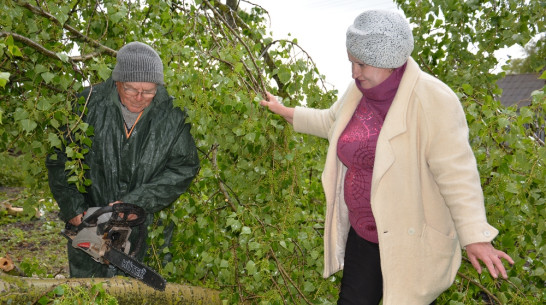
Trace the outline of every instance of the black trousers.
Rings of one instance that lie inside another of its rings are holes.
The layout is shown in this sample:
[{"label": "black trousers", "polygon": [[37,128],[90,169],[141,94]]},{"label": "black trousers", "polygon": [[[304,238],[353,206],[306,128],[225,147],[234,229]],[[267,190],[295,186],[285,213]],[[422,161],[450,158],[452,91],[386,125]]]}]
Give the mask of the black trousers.
[{"label": "black trousers", "polygon": [[[377,244],[368,241],[358,236],[351,226],[346,245],[344,269],[338,301],[337,305],[378,305],[382,298],[382,294],[383,290],[379,248]],[[434,301],[431,305],[435,304]]]}]

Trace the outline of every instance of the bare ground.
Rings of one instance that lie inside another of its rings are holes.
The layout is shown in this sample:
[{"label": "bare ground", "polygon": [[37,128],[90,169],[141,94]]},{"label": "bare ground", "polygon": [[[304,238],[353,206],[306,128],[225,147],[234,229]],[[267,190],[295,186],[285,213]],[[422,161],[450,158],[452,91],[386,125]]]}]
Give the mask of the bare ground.
[{"label": "bare ground", "polygon": [[[66,252],[66,239],[60,235],[60,231],[64,228],[64,224],[58,217],[58,211],[55,209],[44,209],[40,218],[25,216],[14,216],[4,213],[0,213],[0,257],[4,257],[9,256],[20,270],[24,272],[26,276],[53,277],[57,275],[62,275],[68,278],[68,266]],[[0,187],[0,203],[6,202],[16,206],[22,202],[21,194],[22,188]]]}]

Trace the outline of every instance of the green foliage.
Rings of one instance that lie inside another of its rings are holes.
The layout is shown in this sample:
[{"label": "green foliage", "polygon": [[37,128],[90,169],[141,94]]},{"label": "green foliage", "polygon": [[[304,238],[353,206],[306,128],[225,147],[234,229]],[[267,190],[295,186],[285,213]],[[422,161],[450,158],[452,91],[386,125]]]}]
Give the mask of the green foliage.
[{"label": "green foliage", "polygon": [[515,261],[515,265],[509,269],[509,281],[494,280],[488,274],[478,275],[468,262],[461,269],[462,277],[445,296],[449,300],[451,291],[455,291],[466,299],[478,296],[483,291],[478,285],[468,285],[476,282],[488,288],[502,304],[536,304],[537,300],[546,300],[543,287],[546,282],[545,266],[546,244],[543,238],[546,234],[546,227],[543,220],[546,215],[546,194],[544,188],[546,173],[544,162],[546,158],[546,149],[543,142],[546,113],[546,96],[542,93],[535,95],[532,106],[522,108],[517,111],[516,107],[503,108],[496,102],[486,101],[483,105],[469,99],[465,103],[474,148],[481,174],[489,222],[500,230],[500,235],[494,242],[496,247],[508,253]]},{"label": "green foliage", "polygon": [[[76,101],[75,95],[83,86],[103,80],[110,75],[115,59],[109,49],[118,49],[128,41],[140,40],[150,44],[160,53],[164,63],[168,90],[176,99],[177,106],[188,108],[193,127],[192,131],[201,154],[202,169],[191,189],[169,211],[157,215],[164,225],[153,228],[150,235],[158,267],[173,281],[181,281],[223,289],[227,300],[272,303],[290,299],[293,303],[330,298],[337,292],[330,282],[321,280],[323,197],[319,179],[326,142],[294,134],[284,121],[259,107],[258,102],[266,89],[284,98],[286,104],[300,105],[306,96],[308,106],[326,107],[332,103],[336,92],[326,92],[316,69],[309,58],[296,57],[298,45],[293,41],[274,41],[267,36],[261,9],[230,15],[222,4],[205,1],[195,4],[182,1],[148,1],[139,5],[123,1],[105,1],[97,8],[94,1],[65,2],[48,0],[39,6],[22,1],[2,3],[3,52],[10,57],[0,65],[0,71],[9,71],[10,75],[2,95],[3,123],[0,127],[2,149],[10,149],[22,154],[35,156],[37,162],[32,165],[39,181],[44,177],[43,156],[54,149],[64,149],[70,159],[66,167],[72,176],[70,180],[83,189],[86,184],[83,161],[92,137],[92,129],[82,123],[78,114],[85,111],[85,98]],[[164,227],[173,223],[177,226],[170,247],[163,247]],[[172,262],[163,268],[160,264],[165,253],[172,255]]]},{"label": "green foliage", "polygon": [[[85,112],[86,98],[74,98],[83,87],[108,78],[115,63],[115,51],[128,42],[138,40],[151,44],[160,54],[164,63],[167,88],[179,107],[188,108],[202,163],[201,171],[190,189],[169,210],[158,213],[156,225],[150,228],[151,264],[170,280],[221,289],[226,303],[281,304],[332,304],[336,300],[340,274],[322,280],[324,199],[319,179],[326,150],[326,141],[297,134],[281,119],[257,106],[266,89],[281,97],[286,104],[326,108],[334,101],[337,92],[327,91],[310,58],[302,57],[296,41],[273,40],[267,33],[264,9],[257,7],[232,14],[221,2],[156,0],[134,2],[117,0],[93,1],[66,1],[54,0],[35,2],[5,0],[0,3],[0,150],[20,155],[24,184],[38,187],[46,183],[45,154],[61,148],[71,157],[66,166],[72,180],[83,192],[90,181],[86,180],[83,159],[92,142],[93,128],[81,122],[80,114]],[[482,175],[489,220],[502,231],[495,243],[515,258],[517,264],[510,269],[510,281],[494,280],[485,273],[479,277],[465,262],[455,285],[441,297],[441,304],[479,304],[482,296],[495,298],[502,304],[533,304],[531,300],[544,300],[544,176],[544,93],[536,94],[532,107],[518,109],[503,109],[496,100],[496,80],[502,76],[489,73],[497,64],[493,51],[517,43],[524,44],[544,29],[543,9],[536,1],[400,1],[399,5],[415,26],[416,49],[413,55],[424,69],[449,84],[459,95],[467,111],[472,141]],[[174,227],[174,235],[167,234],[169,227]]]},{"label": "green foliage", "polygon": [[[409,1],[398,0],[411,22],[417,25],[414,29],[416,48],[413,55],[428,72],[437,76],[457,92],[465,109],[470,130],[470,140],[476,156],[481,176],[489,222],[500,231],[499,237],[494,240],[494,245],[509,254],[515,261],[515,265],[509,268],[509,280],[494,280],[486,271],[479,276],[468,261],[464,261],[454,286],[440,297],[439,304],[540,304],[546,301],[544,286],[546,282],[545,267],[546,245],[543,236],[546,236],[544,221],[546,211],[544,186],[546,151],[544,140],[546,112],[546,99],[543,90],[534,95],[532,106],[519,108],[505,108],[497,101],[500,92],[495,83],[504,73],[497,75],[489,73],[499,64],[492,55],[495,50],[515,44],[524,45],[534,37],[545,31],[545,23],[543,11],[543,4],[538,1]],[[535,71],[540,71],[544,66],[544,59],[533,62]]]},{"label": "green foliage", "polygon": [[118,303],[116,299],[105,291],[101,282],[93,285],[89,290],[81,286],[74,287],[64,284],[56,287],[38,300],[35,304],[46,305],[50,304],[59,305],[77,304],[94,305],[117,305]]},{"label": "green foliage", "polygon": [[489,90],[489,95],[493,94],[497,79],[503,76],[489,73],[499,64],[494,55],[495,51],[515,44],[526,45],[532,38],[545,31],[544,4],[540,1],[507,0],[487,1],[480,0],[460,1],[430,0],[421,1],[403,0],[396,0],[415,27],[413,31],[416,46],[413,55],[425,71],[439,77],[453,88],[458,88],[463,84],[470,84],[476,87]]}]

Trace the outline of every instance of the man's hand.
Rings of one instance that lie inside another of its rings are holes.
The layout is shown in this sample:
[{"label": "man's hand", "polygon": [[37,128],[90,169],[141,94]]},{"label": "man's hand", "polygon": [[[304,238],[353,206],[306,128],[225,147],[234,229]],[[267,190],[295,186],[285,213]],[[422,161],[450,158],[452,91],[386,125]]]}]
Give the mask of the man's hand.
[{"label": "man's hand", "polygon": [[70,224],[74,226],[79,226],[82,222],[83,214],[80,214],[76,216],[70,220],[69,221]]},{"label": "man's hand", "polygon": [[491,275],[496,279],[500,273],[504,279],[508,279],[507,273],[501,259],[503,258],[511,264],[515,264],[513,260],[509,255],[502,251],[495,249],[490,242],[484,242],[480,243],[476,243],[470,244],[466,246],[467,255],[471,263],[480,275],[482,270],[479,260],[483,262],[488,269]]},{"label": "man's hand", "polygon": [[[127,218],[128,221],[132,221],[138,218],[139,217],[135,214],[129,214]],[[122,201],[118,201],[120,200],[113,202],[108,205],[113,206],[115,204],[122,203]],[[119,213],[119,215],[122,219],[124,216],[124,214],[123,213]]]}]

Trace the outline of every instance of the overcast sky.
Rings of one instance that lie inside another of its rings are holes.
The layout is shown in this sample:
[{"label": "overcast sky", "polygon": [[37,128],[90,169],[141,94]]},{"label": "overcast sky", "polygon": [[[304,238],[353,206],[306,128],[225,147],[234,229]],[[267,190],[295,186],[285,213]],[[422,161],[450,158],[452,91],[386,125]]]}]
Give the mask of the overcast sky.
[{"label": "overcast sky", "polygon": [[[326,80],[342,94],[348,85],[352,81],[350,67],[345,46],[345,35],[348,27],[361,12],[370,9],[381,9],[398,10],[392,0],[248,0],[262,7],[268,11],[271,17],[270,21],[274,39],[286,39],[297,38],[299,44],[312,58],[321,73],[326,76]],[[506,58],[506,54],[510,52],[513,57],[518,57],[519,51],[517,47],[503,52],[499,52],[499,56]],[[242,0],[240,5],[244,8],[246,4]]]},{"label": "overcast sky", "polygon": [[[391,0],[249,0],[269,11],[271,19],[271,28],[274,39],[297,38],[299,44],[311,57],[317,65],[320,72],[326,76],[326,81],[342,93],[352,80],[350,68],[345,46],[345,35],[348,27],[361,12],[370,9],[387,9],[396,10],[397,8]],[[245,3],[241,1],[241,7]]]}]

